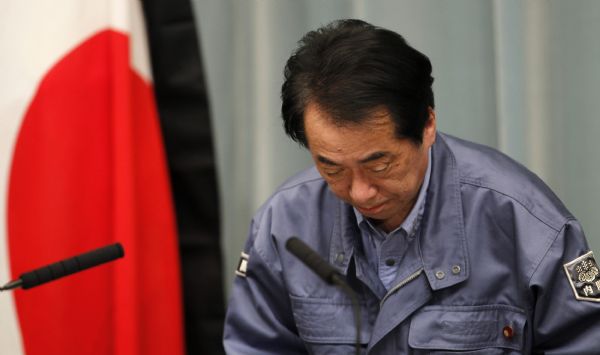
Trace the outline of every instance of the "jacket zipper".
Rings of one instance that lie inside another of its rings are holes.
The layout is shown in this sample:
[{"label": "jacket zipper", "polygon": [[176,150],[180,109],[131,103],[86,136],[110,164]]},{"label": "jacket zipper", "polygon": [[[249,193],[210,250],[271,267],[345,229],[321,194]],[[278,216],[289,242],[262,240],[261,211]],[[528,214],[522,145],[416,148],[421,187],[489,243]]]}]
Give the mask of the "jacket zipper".
[{"label": "jacket zipper", "polygon": [[380,308],[382,308],[384,302],[394,293],[399,289],[408,283],[415,279],[423,272],[423,268],[420,268],[415,272],[407,277],[407,278],[403,280],[387,292],[383,299],[381,300],[380,304]]}]

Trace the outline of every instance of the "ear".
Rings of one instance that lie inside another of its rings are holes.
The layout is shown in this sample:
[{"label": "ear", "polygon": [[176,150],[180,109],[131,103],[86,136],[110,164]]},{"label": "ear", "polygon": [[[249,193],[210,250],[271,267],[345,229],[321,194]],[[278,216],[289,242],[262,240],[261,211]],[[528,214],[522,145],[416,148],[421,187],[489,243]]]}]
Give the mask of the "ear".
[{"label": "ear", "polygon": [[429,115],[424,127],[423,134],[423,144],[427,149],[435,142],[436,132],[436,117],[434,109],[432,107],[428,107],[428,111]]}]

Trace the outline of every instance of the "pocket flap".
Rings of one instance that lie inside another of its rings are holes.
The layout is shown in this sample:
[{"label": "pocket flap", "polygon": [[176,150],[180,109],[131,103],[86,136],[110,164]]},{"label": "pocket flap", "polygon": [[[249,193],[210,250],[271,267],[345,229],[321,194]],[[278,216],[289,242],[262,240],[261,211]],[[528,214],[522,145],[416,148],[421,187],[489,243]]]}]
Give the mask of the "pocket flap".
[{"label": "pocket flap", "polygon": [[418,349],[471,350],[486,348],[501,348],[521,350],[523,345],[526,317],[523,311],[515,307],[500,305],[487,305],[483,306],[431,306],[425,307],[412,317],[409,333],[409,346]]},{"label": "pocket flap", "polygon": [[[345,302],[334,301],[330,299],[304,298],[292,296],[291,298],[294,317],[297,325],[300,336],[306,341],[316,343],[354,343],[356,339],[355,321],[351,301]],[[367,314],[364,305],[361,305],[361,328],[360,341],[363,345],[369,342],[371,331],[371,326],[368,321]]]}]

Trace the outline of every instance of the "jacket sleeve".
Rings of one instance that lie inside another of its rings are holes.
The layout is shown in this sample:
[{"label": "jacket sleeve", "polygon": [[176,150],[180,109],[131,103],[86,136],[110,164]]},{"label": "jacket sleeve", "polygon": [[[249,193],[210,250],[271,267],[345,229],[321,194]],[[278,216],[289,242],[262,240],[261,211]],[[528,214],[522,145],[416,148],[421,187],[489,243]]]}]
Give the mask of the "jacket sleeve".
[{"label": "jacket sleeve", "polygon": [[232,290],[226,315],[224,333],[224,346],[227,354],[241,354],[245,355],[256,354],[307,354],[306,348],[298,335],[292,313],[290,301],[282,275],[281,265],[279,261],[275,243],[271,238],[270,232],[262,233],[251,227],[251,231],[246,247],[246,251],[249,256],[246,271],[246,276],[236,276]]},{"label": "jacket sleeve", "polygon": [[[600,304],[598,296],[585,300],[578,300],[563,265],[568,263],[580,257],[589,251],[586,239],[579,223],[571,219],[558,234],[539,264],[530,281],[530,286],[536,299],[533,317],[533,354],[587,354],[600,353]],[[596,295],[600,295],[600,283],[595,283],[600,277],[596,275],[596,279],[590,284]]]}]

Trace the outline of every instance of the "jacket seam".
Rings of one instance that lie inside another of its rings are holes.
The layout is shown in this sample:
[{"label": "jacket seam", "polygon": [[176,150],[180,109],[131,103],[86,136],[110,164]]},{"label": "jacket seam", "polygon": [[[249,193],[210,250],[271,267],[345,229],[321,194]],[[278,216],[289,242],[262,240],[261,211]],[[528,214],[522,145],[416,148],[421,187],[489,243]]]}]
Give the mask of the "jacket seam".
[{"label": "jacket seam", "polygon": [[561,229],[557,232],[552,240],[548,245],[544,253],[542,254],[527,281],[527,286],[528,288],[531,283],[531,281],[533,277],[537,272],[550,251],[550,250],[558,238],[560,234],[566,227],[568,222],[575,220],[573,219],[575,218],[571,219],[568,219],[563,225]]},{"label": "jacket seam", "polygon": [[456,205],[456,210],[460,219],[459,226],[461,234],[460,233],[460,238],[462,241],[462,246],[463,252],[465,256],[464,260],[465,264],[465,276],[469,278],[470,272],[470,257],[469,252],[468,241],[466,235],[465,224],[464,220],[462,195],[460,187],[460,178],[458,166],[455,155],[445,141],[443,142],[446,143],[447,147],[451,153],[449,155],[453,163],[456,174],[456,179],[458,180],[457,187],[454,192],[456,196],[455,195]]},{"label": "jacket seam", "polygon": [[[508,194],[493,187],[485,184],[483,184],[479,181],[475,182],[476,181],[469,180],[463,177],[461,179],[461,183],[481,188],[484,188],[505,196],[516,202],[521,206],[532,216],[554,231],[559,232],[563,229],[554,226],[549,222],[540,216],[535,213],[519,199],[512,195]],[[573,218],[571,216],[563,217],[565,219],[560,225],[562,226],[568,221]]]},{"label": "jacket seam", "polygon": [[496,311],[498,310],[522,314],[524,315],[526,313],[524,309],[513,305],[503,304],[498,303],[496,304],[465,305],[437,305],[427,306],[422,309],[421,312],[438,312],[442,311],[459,312],[463,312],[470,313],[468,312],[489,311]]},{"label": "jacket seam", "polygon": [[[272,263],[268,261],[266,256],[263,252],[261,248],[256,245],[255,241],[251,247],[256,253],[259,257],[261,262],[268,266],[267,270],[275,279],[279,279],[282,283],[282,284],[287,290],[287,285],[285,284],[285,280],[280,276],[282,275],[277,275],[273,270],[275,269]],[[280,267],[282,267],[282,264],[280,260],[279,261]],[[279,253],[275,253],[278,255],[278,259],[279,257]],[[269,236],[272,237],[272,235]]]},{"label": "jacket seam", "polygon": [[[271,232],[268,235],[268,240],[263,242],[267,244],[273,249],[282,272],[279,276],[274,271],[276,269],[272,263],[268,261],[266,250],[263,250],[257,242],[260,237],[259,232],[261,223],[264,223],[264,219],[268,217],[269,221],[272,217],[272,211],[268,210],[267,215],[263,214],[260,216],[261,221],[256,220],[256,230],[252,231],[254,237],[252,242],[251,247],[256,253],[260,258],[263,263],[268,266],[267,270],[274,278],[280,280],[283,287],[287,290],[287,285],[285,280],[283,276],[283,264],[281,260],[281,256],[279,252],[276,247],[276,240]],[[247,253],[250,254],[250,249]]]},{"label": "jacket seam", "polygon": [[320,181],[323,181],[323,178],[319,176],[311,179],[300,181],[289,186],[285,185],[277,189],[275,193],[274,192],[274,196],[278,195],[282,192],[293,189],[297,187],[302,185]]}]

